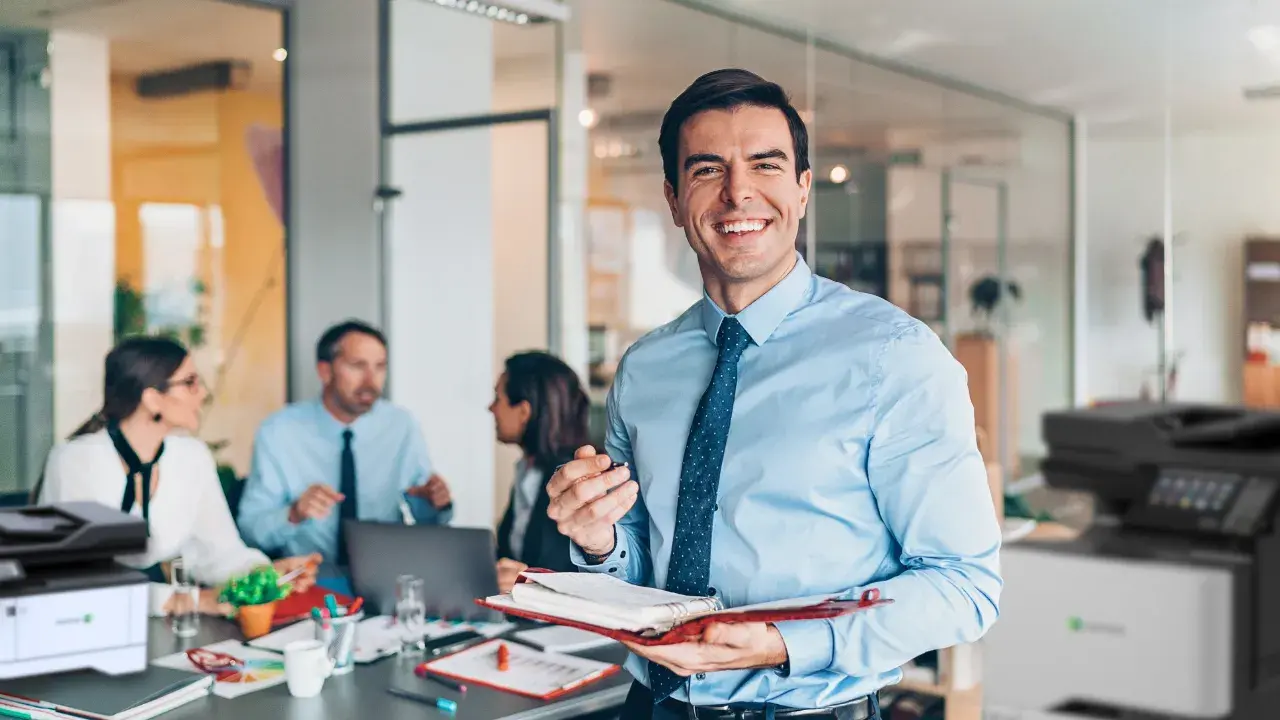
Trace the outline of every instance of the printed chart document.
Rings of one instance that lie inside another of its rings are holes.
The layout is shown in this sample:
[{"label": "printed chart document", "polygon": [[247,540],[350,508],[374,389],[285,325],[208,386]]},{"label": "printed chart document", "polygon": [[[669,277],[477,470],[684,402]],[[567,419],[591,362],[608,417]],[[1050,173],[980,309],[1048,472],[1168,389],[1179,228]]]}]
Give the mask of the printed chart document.
[{"label": "printed chart document", "polygon": [[697,635],[708,623],[763,622],[830,618],[878,607],[893,601],[880,598],[879,589],[867,589],[857,599],[842,599],[838,596],[824,595],[781,600],[726,609],[718,598],[686,596],[654,588],[633,585],[609,575],[590,573],[558,573],[534,570],[523,573],[510,593],[477,600],[478,604],[512,615],[593,632],[609,637],[647,645],[676,643]]},{"label": "printed chart document", "polygon": [[[544,652],[512,642],[491,640],[484,643],[448,656],[424,663],[423,667],[431,673],[460,681],[484,686],[536,699],[549,700],[620,671],[620,666],[565,654]],[[508,655],[506,668],[501,670],[498,660],[499,649],[504,647]]]},{"label": "printed chart document", "polygon": [[214,676],[213,694],[219,697],[232,698],[285,683],[284,659],[280,654],[248,647],[236,640],[228,640],[219,643],[166,656],[153,660],[152,665]]}]

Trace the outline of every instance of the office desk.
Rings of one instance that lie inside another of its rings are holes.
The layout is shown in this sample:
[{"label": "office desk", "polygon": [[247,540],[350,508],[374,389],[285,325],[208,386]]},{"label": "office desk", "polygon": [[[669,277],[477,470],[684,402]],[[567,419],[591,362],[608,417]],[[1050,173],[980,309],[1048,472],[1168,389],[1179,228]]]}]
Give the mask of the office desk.
[{"label": "office desk", "polygon": [[[283,684],[230,700],[212,695],[160,716],[166,720],[184,720],[198,718],[224,718],[230,720],[389,720],[451,717],[430,706],[392,696],[386,690],[391,684],[427,694],[460,699],[456,720],[558,720],[622,706],[632,679],[625,670],[547,703],[473,685],[463,697],[444,686],[415,676],[411,670],[420,660],[392,657],[367,665],[359,665],[349,674],[329,678],[317,698],[294,699]],[[187,639],[176,639],[161,620],[152,620],[149,636],[149,654],[153,658],[241,636],[234,625],[221,619],[204,617],[198,637]],[[582,653],[585,657],[622,664],[627,652],[620,645]]]}]

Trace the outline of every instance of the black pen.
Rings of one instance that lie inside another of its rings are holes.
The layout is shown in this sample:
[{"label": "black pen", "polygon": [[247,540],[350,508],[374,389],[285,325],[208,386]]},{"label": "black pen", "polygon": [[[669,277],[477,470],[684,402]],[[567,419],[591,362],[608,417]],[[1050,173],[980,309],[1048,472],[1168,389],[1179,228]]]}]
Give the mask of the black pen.
[{"label": "black pen", "polygon": [[421,667],[415,669],[415,674],[421,678],[430,680],[450,688],[460,693],[466,694],[467,690],[467,686],[449,679],[431,673]]},{"label": "black pen", "polygon": [[432,705],[441,710],[448,713],[455,713],[457,709],[457,704],[455,701],[445,698],[434,697],[420,694],[394,687],[388,687],[387,690],[390,694],[406,699]]}]

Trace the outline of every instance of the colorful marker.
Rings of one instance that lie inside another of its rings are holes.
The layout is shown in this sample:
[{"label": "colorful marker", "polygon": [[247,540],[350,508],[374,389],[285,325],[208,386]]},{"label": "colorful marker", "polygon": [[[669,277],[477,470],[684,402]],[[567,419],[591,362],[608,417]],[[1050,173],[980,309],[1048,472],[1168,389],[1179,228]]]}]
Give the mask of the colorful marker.
[{"label": "colorful marker", "polygon": [[496,653],[497,663],[497,671],[504,672],[509,670],[509,665],[510,651],[508,647],[505,643],[501,643],[498,648]]},{"label": "colorful marker", "polygon": [[387,689],[390,694],[403,698],[427,704],[433,705],[444,712],[451,713],[455,713],[457,709],[457,702],[446,698],[434,697],[420,694],[394,687],[390,687]]}]

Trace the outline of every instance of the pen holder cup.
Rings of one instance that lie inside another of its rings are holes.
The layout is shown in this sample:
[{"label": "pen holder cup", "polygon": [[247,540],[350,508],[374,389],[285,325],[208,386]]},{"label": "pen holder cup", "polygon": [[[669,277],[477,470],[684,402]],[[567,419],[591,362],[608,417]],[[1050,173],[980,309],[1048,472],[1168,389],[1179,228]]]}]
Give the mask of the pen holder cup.
[{"label": "pen holder cup", "polygon": [[312,619],[315,626],[316,638],[325,644],[329,658],[334,662],[333,675],[340,675],[352,672],[355,663],[353,659],[356,642],[356,635],[358,624],[364,618],[363,610],[356,613],[328,619],[328,629],[323,621]]}]

